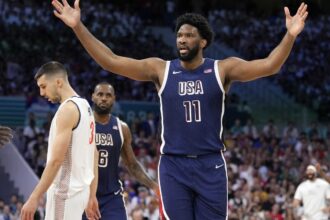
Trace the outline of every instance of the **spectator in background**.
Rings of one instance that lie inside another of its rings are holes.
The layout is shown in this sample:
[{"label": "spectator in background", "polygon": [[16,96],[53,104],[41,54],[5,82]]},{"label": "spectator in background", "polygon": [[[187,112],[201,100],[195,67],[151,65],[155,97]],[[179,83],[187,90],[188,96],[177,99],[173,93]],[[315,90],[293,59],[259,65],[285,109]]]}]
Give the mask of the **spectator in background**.
[{"label": "spectator in background", "polygon": [[[329,183],[322,179],[316,177],[317,173],[315,166],[309,165],[306,169],[306,180],[299,185],[296,191],[294,196],[293,207],[297,210],[302,203],[303,208],[302,219],[307,220],[328,220],[330,209],[329,205],[330,197]],[[297,213],[296,211],[296,215],[300,215]]]}]

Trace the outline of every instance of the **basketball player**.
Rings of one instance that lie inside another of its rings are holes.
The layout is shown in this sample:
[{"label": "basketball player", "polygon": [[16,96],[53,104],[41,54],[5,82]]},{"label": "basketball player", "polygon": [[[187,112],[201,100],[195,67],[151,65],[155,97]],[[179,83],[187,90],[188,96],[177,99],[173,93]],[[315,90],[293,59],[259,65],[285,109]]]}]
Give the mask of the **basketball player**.
[{"label": "basketball player", "polygon": [[236,57],[232,57],[222,60],[215,60],[203,57],[203,51],[212,43],[213,33],[206,19],[200,15],[192,13],[182,15],[177,19],[176,30],[176,38],[178,59],[168,61],[158,58],[150,58],[138,60],[117,55],[109,48],[93,36],[80,20],[81,15],[79,5],[79,0],[76,0],[73,8],[65,1],[53,0],[52,4],[55,8],[54,14],[72,29],[84,47],[97,63],[108,71],[136,80],[154,82],[160,98],[160,105],[162,129],[161,134],[162,141],[161,150],[162,155],[159,164],[159,181],[164,212],[166,219],[198,219],[202,220],[227,218],[227,181],[226,166],[222,152],[225,148],[222,138],[223,127],[222,120],[224,112],[225,94],[229,89],[232,82],[237,81],[245,82],[277,73],[288,57],[296,38],[303,28],[308,14],[306,4],[302,3],[294,16],[290,15],[289,9],[285,6],[286,23],[287,31],[281,42],[266,58],[248,61]]},{"label": "basketball player", "polygon": [[[43,65],[36,73],[35,79],[40,90],[40,95],[44,97],[53,103],[61,103],[52,121],[49,134],[47,162],[40,180],[22,209],[21,214],[21,220],[32,220],[40,199],[47,190],[46,214],[45,220],[76,220],[80,219],[89,200],[93,201],[90,197],[94,197],[96,203],[96,187],[97,182],[94,177],[94,172],[97,175],[96,163],[94,164],[96,152],[95,143],[95,125],[93,113],[91,108],[86,100],[78,96],[69,83],[67,72],[64,66],[57,62],[50,62]],[[97,212],[93,213],[89,213],[93,219],[98,219]]]},{"label": "basketball player", "polygon": [[322,179],[316,177],[317,172],[315,166],[309,165],[306,169],[306,180],[299,185],[296,191],[294,197],[293,206],[296,210],[302,202],[303,206],[303,211],[302,220],[328,220],[330,207],[328,207],[330,200],[330,196],[329,183]]},{"label": "basketball player", "polygon": [[106,82],[103,82],[96,85],[92,95],[93,107],[93,111],[96,123],[96,143],[99,154],[98,174],[99,174],[97,193],[97,198],[101,213],[102,219],[107,220],[115,219],[118,220],[126,220],[127,217],[122,194],[123,189],[121,181],[119,179],[119,169],[118,165],[120,156],[131,174],[141,183],[157,192],[158,188],[158,184],[149,178],[141,165],[137,160],[131,147],[132,136],[129,127],[122,121],[110,113],[115,100],[115,92],[113,86]]},{"label": "basketball player", "polygon": [[12,134],[12,130],[8,127],[2,126],[0,124],[0,148],[4,146],[6,144],[11,140],[13,136]]}]

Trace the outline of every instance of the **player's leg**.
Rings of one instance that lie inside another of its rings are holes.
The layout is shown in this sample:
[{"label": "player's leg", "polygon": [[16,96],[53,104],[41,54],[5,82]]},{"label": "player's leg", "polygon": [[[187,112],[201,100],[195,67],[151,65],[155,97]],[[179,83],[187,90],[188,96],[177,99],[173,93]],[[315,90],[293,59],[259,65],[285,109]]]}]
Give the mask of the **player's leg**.
[{"label": "player's leg", "polygon": [[70,199],[66,199],[64,205],[64,209],[63,211],[59,209],[62,213],[61,215],[64,216],[58,219],[69,220],[81,220],[82,218],[82,216],[87,205],[89,197],[89,191],[90,193],[89,187],[86,187],[84,190],[78,193],[71,198]]},{"label": "player's leg", "polygon": [[222,155],[212,155],[212,156],[199,160],[199,166],[196,170],[196,175],[195,190],[197,194],[194,205],[195,217],[196,220],[227,220],[227,202],[228,198],[227,191],[227,177],[226,166],[225,161]]},{"label": "player's leg", "polygon": [[124,200],[122,194],[120,193],[116,195],[111,195],[105,196],[99,199],[100,203],[99,202],[100,207],[101,217],[102,220],[127,220],[127,216],[126,211],[124,204]]},{"label": "player's leg", "polygon": [[180,166],[180,163],[177,163],[177,161],[183,158],[168,156],[162,156],[159,163],[159,181],[163,210],[166,219],[170,219],[174,220],[179,219],[185,219],[194,220],[193,201],[194,194],[190,189],[184,182],[190,179],[186,174],[188,174],[187,169],[185,173],[185,168]]}]

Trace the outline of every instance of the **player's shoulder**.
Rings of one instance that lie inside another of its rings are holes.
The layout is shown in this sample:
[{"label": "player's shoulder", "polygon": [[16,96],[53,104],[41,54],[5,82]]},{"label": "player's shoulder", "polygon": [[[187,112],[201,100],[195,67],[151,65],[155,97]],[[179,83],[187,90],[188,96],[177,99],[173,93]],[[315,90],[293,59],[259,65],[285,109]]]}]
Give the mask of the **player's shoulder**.
[{"label": "player's shoulder", "polygon": [[117,119],[118,121],[120,126],[124,129],[128,129],[129,128],[128,124],[124,121],[118,118]]},{"label": "player's shoulder", "polygon": [[325,186],[329,186],[329,183],[325,180],[321,178],[317,178],[316,180],[318,184],[324,185]]},{"label": "player's shoulder", "polygon": [[60,112],[58,113],[68,114],[72,113],[77,112],[79,111],[78,106],[76,102],[72,100],[68,100],[64,102],[61,106],[58,111]]}]

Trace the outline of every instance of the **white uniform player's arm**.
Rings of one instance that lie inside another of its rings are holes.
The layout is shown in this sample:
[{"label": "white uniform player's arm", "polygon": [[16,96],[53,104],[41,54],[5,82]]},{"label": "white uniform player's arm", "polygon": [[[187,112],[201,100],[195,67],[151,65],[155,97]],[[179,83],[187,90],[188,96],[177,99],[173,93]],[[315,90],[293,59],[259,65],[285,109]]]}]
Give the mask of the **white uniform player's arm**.
[{"label": "white uniform player's arm", "polygon": [[54,147],[52,147],[51,158],[47,163],[39,182],[27,201],[22,208],[21,217],[22,220],[32,220],[40,199],[50,186],[55,178],[57,173],[61,166],[63,162],[70,143],[73,128],[76,126],[79,120],[79,112],[75,104],[68,102],[64,105],[58,110],[56,124],[57,124],[56,131],[56,136],[54,139]]},{"label": "white uniform player's arm", "polygon": [[101,216],[97,199],[96,195],[98,183],[98,156],[99,154],[97,149],[95,145],[94,158],[94,178],[90,186],[90,195],[89,200],[87,206],[85,210],[86,214],[86,217],[89,219],[97,219],[101,218]]}]

